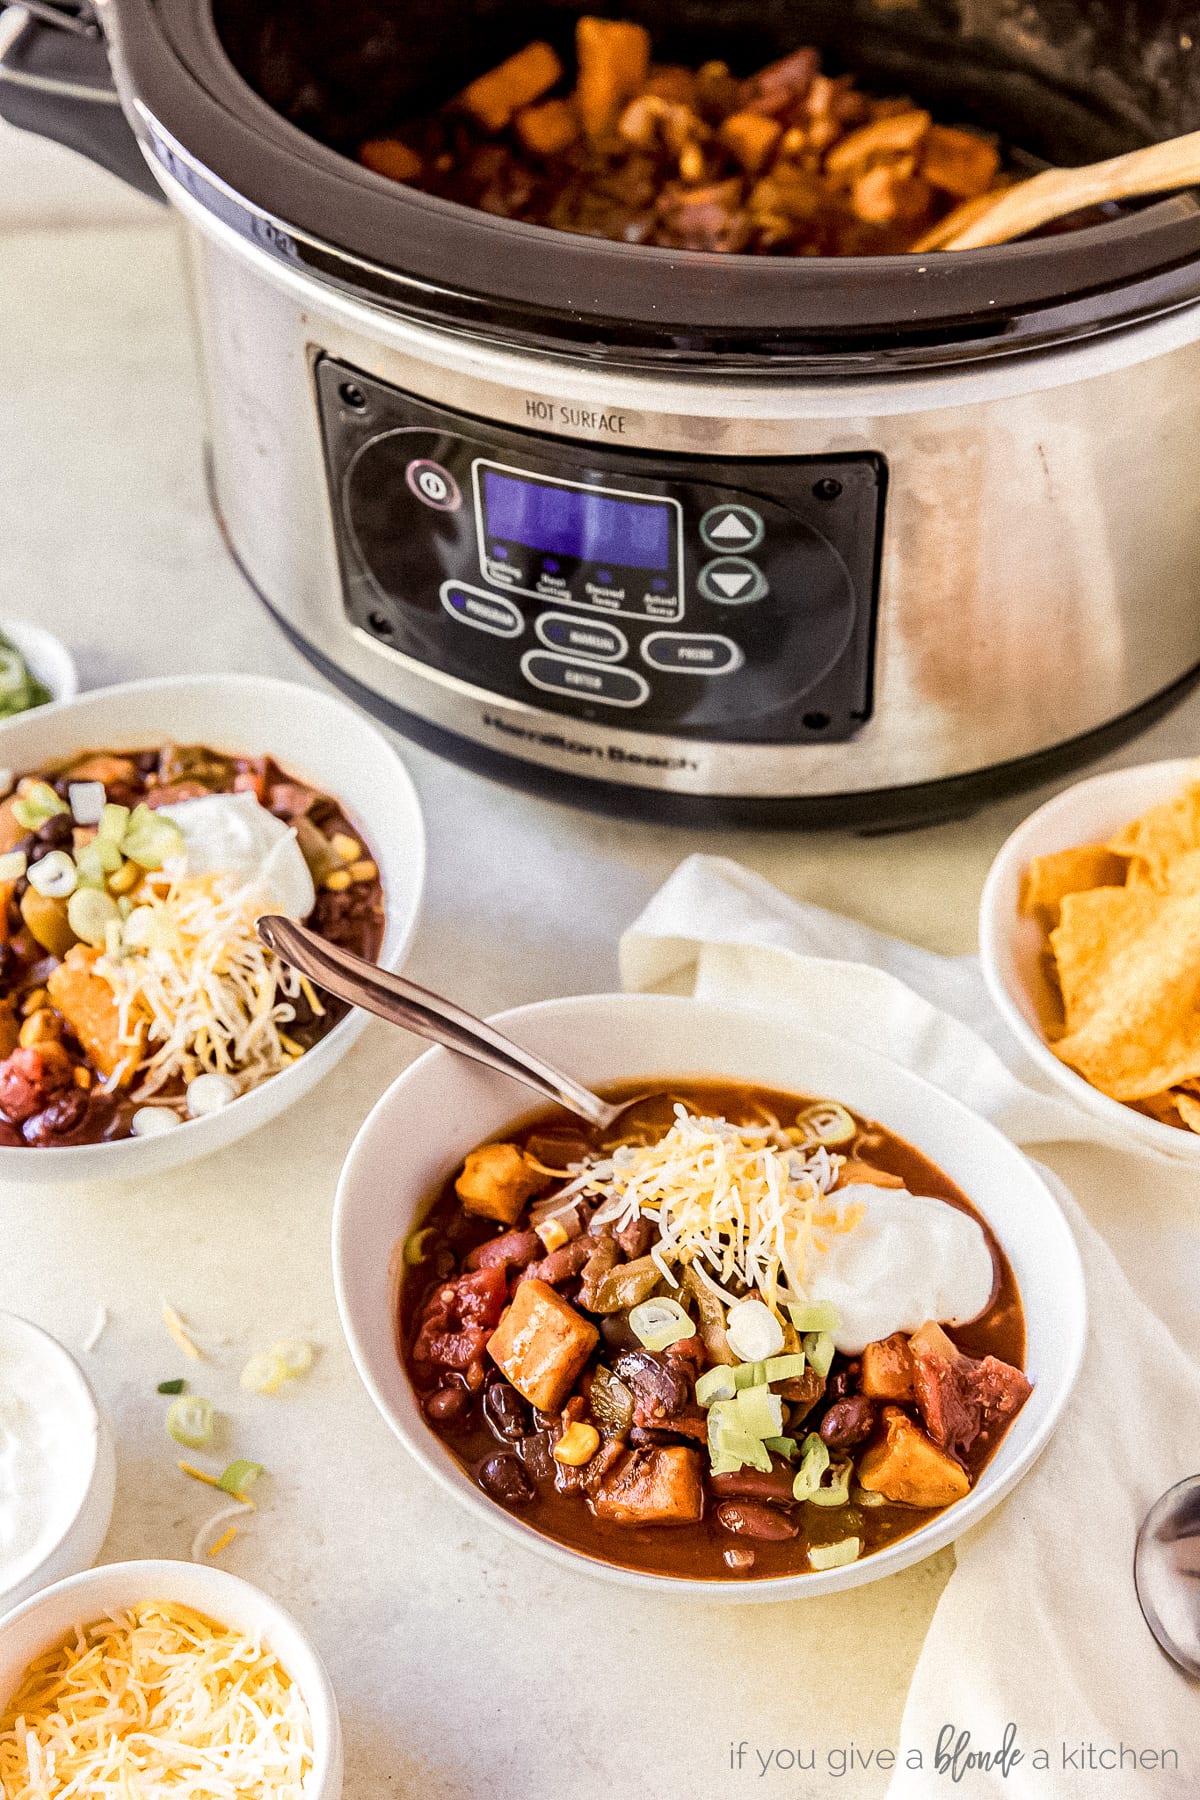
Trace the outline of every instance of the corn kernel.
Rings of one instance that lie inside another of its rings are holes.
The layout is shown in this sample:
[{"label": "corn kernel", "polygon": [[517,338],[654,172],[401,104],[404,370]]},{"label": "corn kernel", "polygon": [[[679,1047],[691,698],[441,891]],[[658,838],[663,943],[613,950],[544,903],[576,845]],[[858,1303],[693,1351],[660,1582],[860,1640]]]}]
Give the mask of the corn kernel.
[{"label": "corn kernel", "polygon": [[346,890],[351,885],[351,878],[349,872],[345,869],[337,869],[325,876],[322,884],[328,891],[339,892]]},{"label": "corn kernel", "polygon": [[548,1218],[534,1229],[548,1254],[563,1246],[568,1240],[568,1234],[564,1226],[558,1219]]},{"label": "corn kernel", "polygon": [[601,1437],[595,1427],[587,1423],[575,1422],[570,1425],[555,1445],[553,1451],[555,1460],[564,1465],[577,1467],[588,1463],[599,1447]]},{"label": "corn kernel", "polygon": [[703,180],[706,170],[705,158],[699,146],[694,143],[687,143],[680,153],[678,163],[680,176],[685,182],[696,183]]},{"label": "corn kernel", "polygon": [[377,878],[378,872],[376,864],[371,859],[361,859],[352,863],[347,871],[351,882],[356,883],[373,881]]},{"label": "corn kernel", "polygon": [[132,861],[126,861],[122,867],[109,877],[108,886],[111,892],[118,895],[127,894],[137,885],[142,873],[140,867]]},{"label": "corn kernel", "polygon": [[73,1077],[75,1085],[83,1091],[89,1090],[92,1085],[93,1078],[90,1070],[83,1065],[78,1064],[73,1067]]},{"label": "corn kernel", "polygon": [[360,859],[362,855],[362,848],[359,842],[348,834],[337,832],[331,837],[330,842],[334,851],[343,863],[350,864]]},{"label": "corn kernel", "polygon": [[27,995],[22,1003],[22,1016],[28,1017],[37,1012],[46,1008],[49,1004],[49,997],[48,992],[43,986],[33,990]]},{"label": "corn kernel", "polygon": [[29,1048],[58,1038],[61,1030],[61,1023],[57,1015],[48,1008],[43,1008],[25,1018],[19,1033],[19,1042],[22,1047]]}]

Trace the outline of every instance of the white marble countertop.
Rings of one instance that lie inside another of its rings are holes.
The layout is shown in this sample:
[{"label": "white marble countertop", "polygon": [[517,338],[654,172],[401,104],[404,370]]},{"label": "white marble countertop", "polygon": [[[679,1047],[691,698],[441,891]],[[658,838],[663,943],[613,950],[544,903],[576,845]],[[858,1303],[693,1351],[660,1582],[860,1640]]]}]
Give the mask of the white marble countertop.
[{"label": "white marble countertop", "polygon": [[[339,1163],[368,1105],[420,1046],[375,1026],[309,1106],[205,1163],[142,1185],[12,1189],[3,1194],[6,1301],[78,1348],[102,1303],[112,1321],[86,1365],[118,1430],[118,1505],[104,1557],[184,1556],[214,1497],[176,1473],[155,1384],[183,1372],[227,1414],[226,1451],[260,1459],[272,1472],[263,1507],[222,1560],[283,1598],[316,1637],[339,1693],[347,1739],[347,1791],[356,1800],[418,1793],[430,1800],[728,1796],[744,1784],[802,1800],[841,1793],[872,1800],[887,1783],[875,1769],[839,1780],[828,1753],[894,1746],[910,1671],[952,1558],[948,1552],[881,1585],[790,1606],[719,1608],[652,1599],[561,1573],[462,1516],[393,1441],[355,1377],[338,1328],[329,1274],[328,1219]],[[0,128],[0,605],[55,629],[76,649],[85,686],[179,670],[253,669],[318,682],[257,603],[225,555],[203,493],[199,400],[174,233],[166,214],[67,155]],[[688,831],[607,820],[507,791],[406,746],[428,820],[431,879],[410,971],[480,1010],[616,984],[616,938],[676,862],[696,848],[737,856],[788,891],[949,953],[973,948],[978,891],[995,848],[1035,799],[1012,799],[962,822],[888,838]],[[242,1396],[236,1380],[246,1353],[283,1335],[308,1336],[322,1348],[313,1376],[275,1400]],[[1126,1252],[1180,1175],[1122,1215],[1092,1153],[1080,1147],[1052,1159]],[[1185,753],[1200,745],[1200,695],[1124,752],[1124,761]],[[730,1743],[817,1751],[814,1775],[731,1775]],[[167,1296],[213,1353],[201,1373],[183,1364],[158,1319]],[[1167,1316],[1183,1317],[1181,1274],[1142,1257],[1135,1278]]]}]

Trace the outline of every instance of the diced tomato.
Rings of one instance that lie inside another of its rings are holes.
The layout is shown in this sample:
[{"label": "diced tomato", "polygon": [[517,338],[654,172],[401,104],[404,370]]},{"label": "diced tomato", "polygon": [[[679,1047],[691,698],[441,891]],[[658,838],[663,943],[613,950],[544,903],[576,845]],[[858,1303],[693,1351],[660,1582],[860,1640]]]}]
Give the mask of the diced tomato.
[{"label": "diced tomato", "polygon": [[464,1373],[469,1387],[476,1390],[482,1383],[484,1372],[483,1352],[507,1302],[507,1279],[503,1264],[472,1272],[437,1286],[425,1304],[412,1354],[415,1363]]}]

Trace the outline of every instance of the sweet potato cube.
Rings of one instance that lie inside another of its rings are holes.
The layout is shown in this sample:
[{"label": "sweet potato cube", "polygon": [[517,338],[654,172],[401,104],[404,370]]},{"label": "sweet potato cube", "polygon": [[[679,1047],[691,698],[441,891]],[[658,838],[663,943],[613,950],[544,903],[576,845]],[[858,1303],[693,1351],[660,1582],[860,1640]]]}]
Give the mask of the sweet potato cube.
[{"label": "sweet potato cube", "polygon": [[398,138],[380,138],[366,141],[359,147],[359,159],[368,169],[399,182],[410,182],[420,174],[422,167],[421,158]]},{"label": "sweet potato cube", "polygon": [[14,850],[26,835],[26,830],[17,820],[12,810],[14,796],[0,804],[0,854],[6,854]]},{"label": "sweet potato cube", "polygon": [[622,1526],[695,1524],[702,1518],[704,1505],[699,1453],[684,1446],[660,1446],[636,1450],[603,1479],[593,1496],[592,1505],[597,1516]]},{"label": "sweet potato cube", "polygon": [[999,168],[999,153],[996,146],[971,132],[933,125],[925,138],[920,171],[931,184],[958,199],[969,199],[984,193],[991,187]]},{"label": "sweet potato cube", "polygon": [[633,23],[582,16],[576,23],[576,47],[578,67],[576,100],[586,135],[593,141],[603,137],[613,125],[625,101],[641,90],[648,76],[650,59],[650,34],[642,27]]},{"label": "sweet potato cube", "polygon": [[552,99],[535,106],[524,108],[516,114],[514,122],[515,131],[523,147],[530,153],[547,158],[561,154],[575,141],[579,130],[578,118],[572,103],[563,99]]},{"label": "sweet potato cube", "polygon": [[845,179],[850,185],[868,168],[881,158],[913,154],[932,125],[929,112],[913,109],[876,118],[846,135],[826,156],[825,173],[834,179]]},{"label": "sweet potato cube", "polygon": [[867,1398],[896,1402],[913,1401],[915,1397],[913,1377],[913,1363],[907,1340],[903,1333],[895,1333],[887,1338],[868,1344],[862,1352],[860,1390]]},{"label": "sweet potato cube", "polygon": [[549,1285],[533,1276],[519,1284],[513,1300],[487,1344],[487,1352],[508,1380],[531,1405],[544,1412],[560,1410],[598,1340],[599,1332]]},{"label": "sweet potato cube", "polygon": [[116,1087],[126,1086],[133,1078],[143,1053],[145,1025],[137,1026],[133,1043],[121,1037],[119,1012],[113,990],[103,978],[93,973],[98,951],[77,943],[48,978],[47,989],[53,1004],[96,1067],[105,1078],[116,1076]]},{"label": "sweet potato cube", "polygon": [[495,1143],[485,1145],[469,1154],[456,1181],[456,1192],[466,1212],[495,1219],[510,1226],[515,1223],[529,1197],[546,1184],[546,1178],[532,1167],[518,1146],[511,1143]]},{"label": "sweet potato cube", "polygon": [[756,176],[768,163],[783,133],[783,127],[777,120],[758,113],[743,111],[726,118],[719,130],[720,139],[750,176]]},{"label": "sweet potato cube", "polygon": [[471,83],[461,92],[460,103],[488,132],[499,133],[507,127],[516,113],[536,100],[559,80],[562,74],[562,64],[552,46],[542,41],[535,41]]},{"label": "sweet potato cube", "polygon": [[882,1409],[886,1435],[884,1443],[870,1448],[859,1461],[858,1477],[863,1489],[879,1493],[892,1502],[922,1508],[940,1508],[968,1494],[971,1480],[959,1462],[937,1447],[904,1411],[892,1405]]}]

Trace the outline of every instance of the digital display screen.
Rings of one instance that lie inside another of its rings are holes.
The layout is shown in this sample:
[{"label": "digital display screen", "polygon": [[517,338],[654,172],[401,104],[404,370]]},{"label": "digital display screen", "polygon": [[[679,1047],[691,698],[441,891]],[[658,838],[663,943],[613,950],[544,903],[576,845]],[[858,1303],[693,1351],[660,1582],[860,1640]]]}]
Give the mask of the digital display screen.
[{"label": "digital display screen", "polygon": [[487,536],[520,544],[527,548],[595,563],[664,571],[670,567],[671,510],[667,505],[616,498],[592,490],[544,485],[484,469],[483,476]]}]

